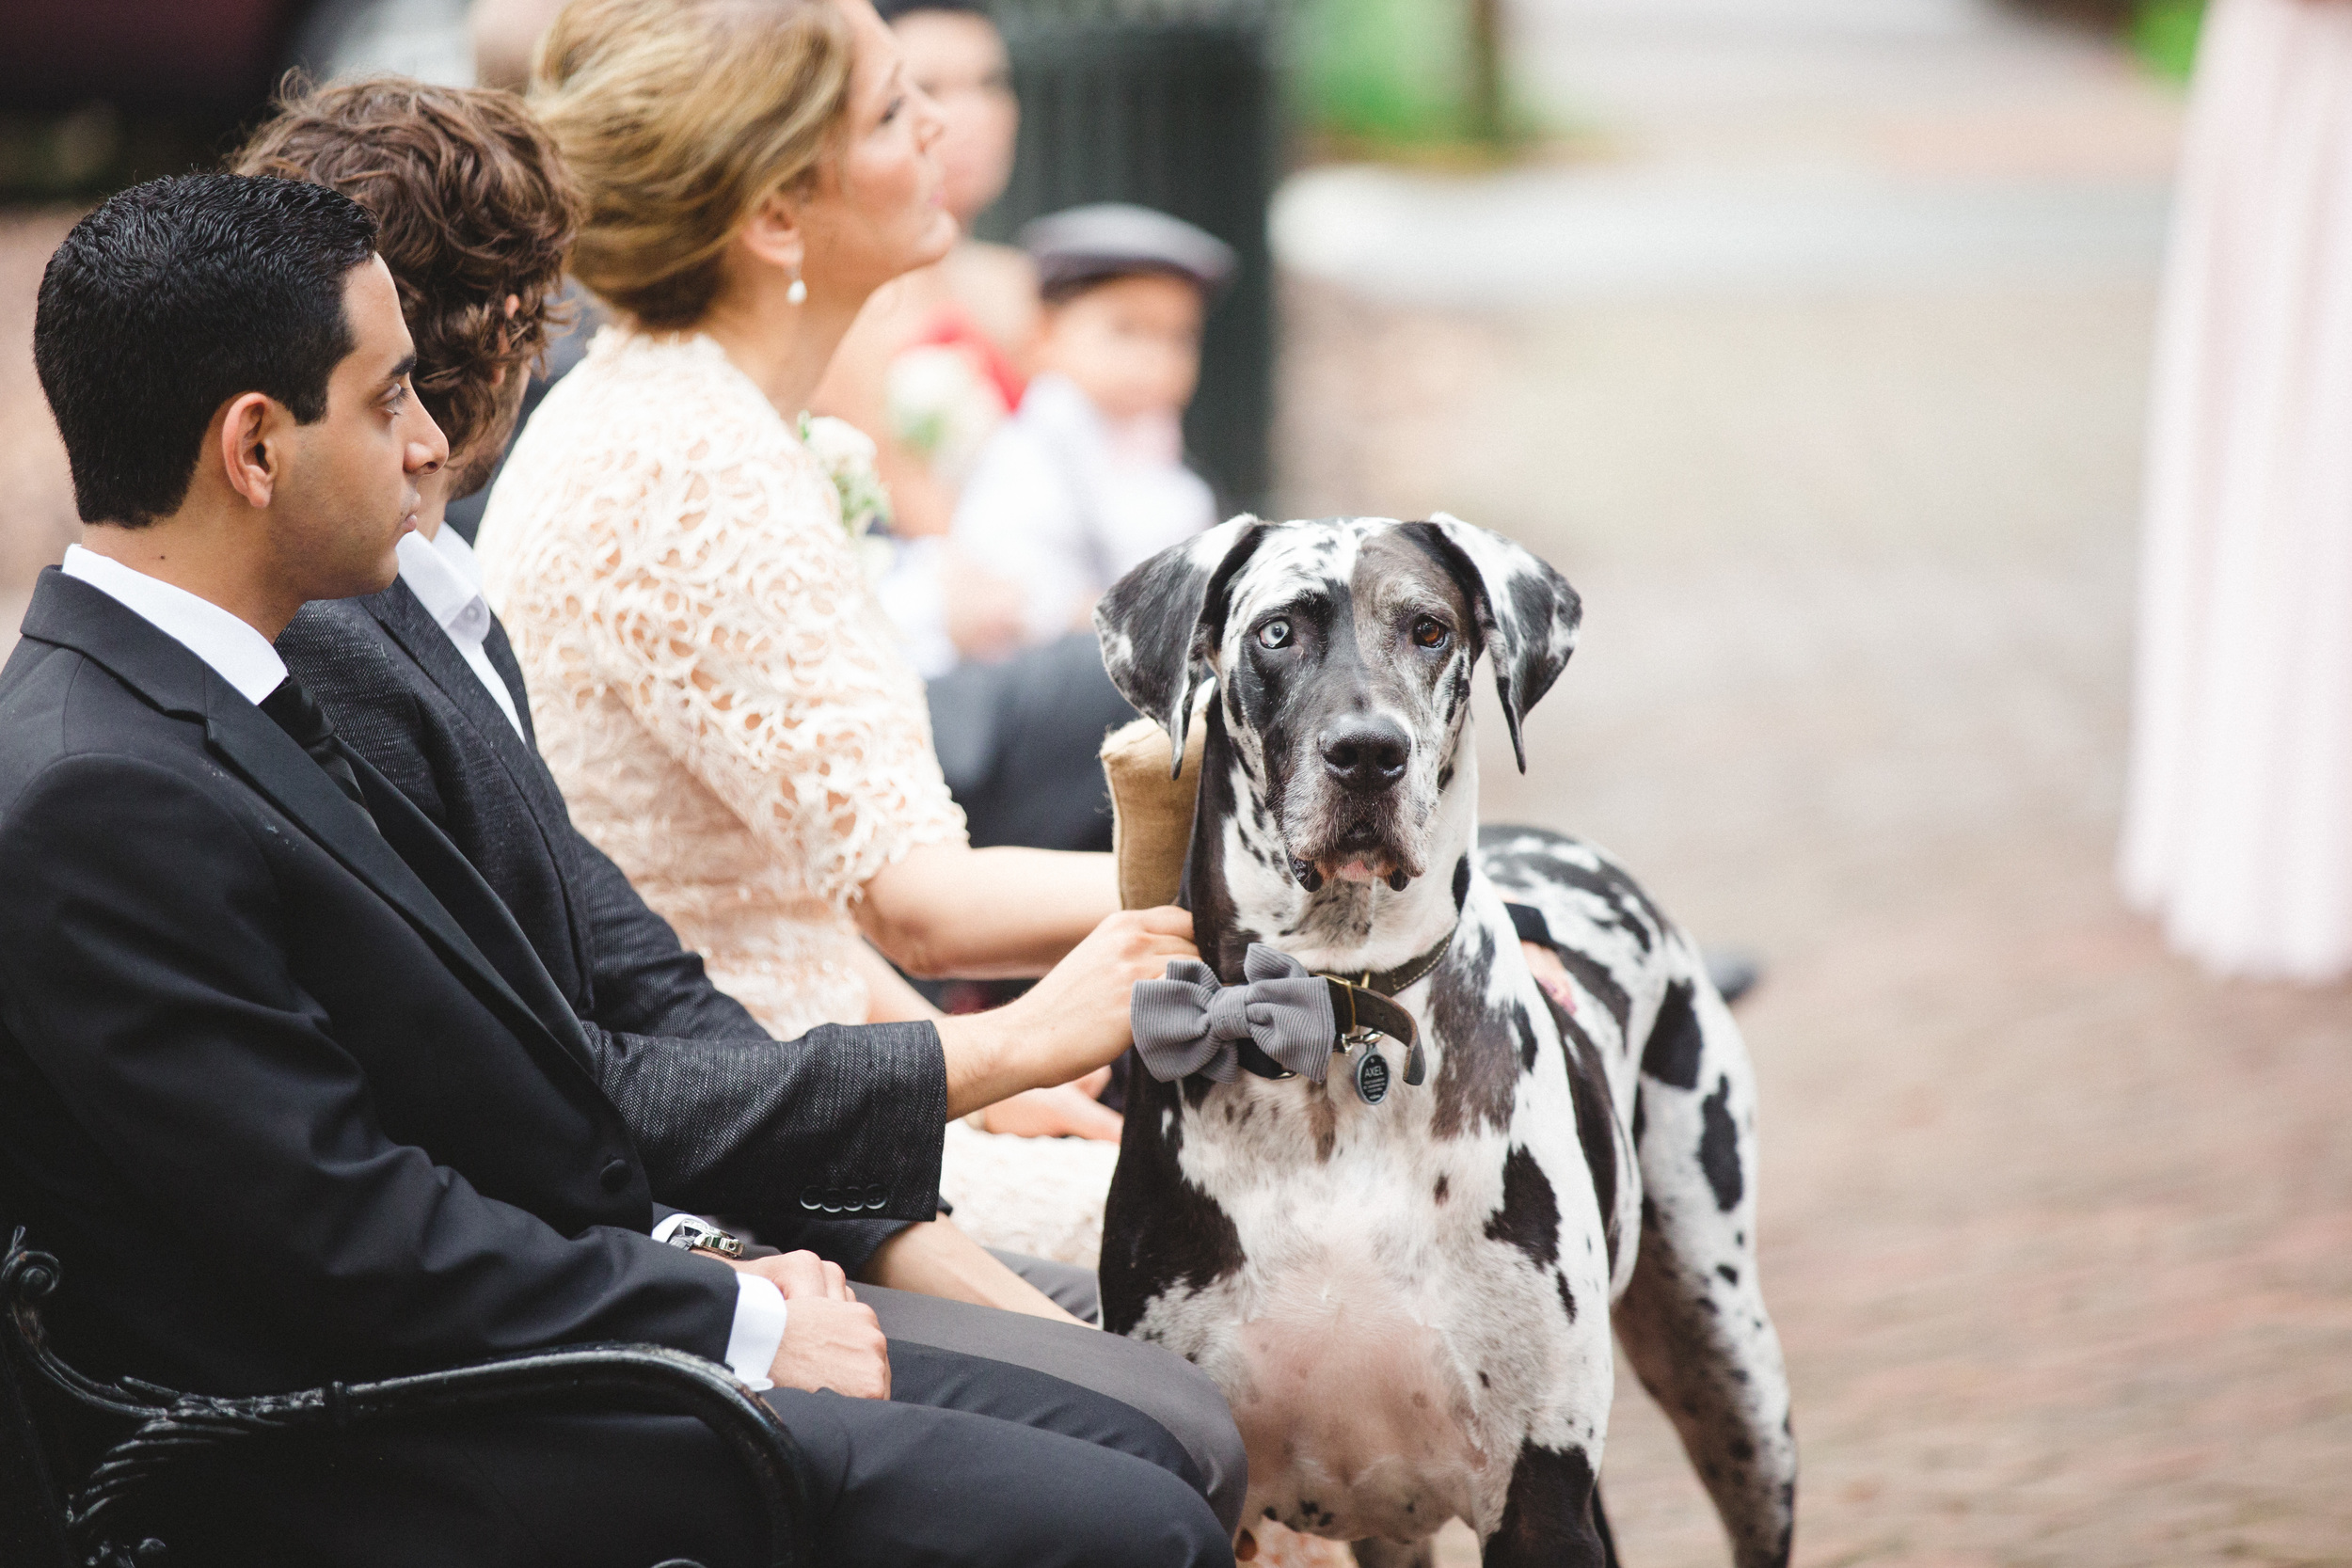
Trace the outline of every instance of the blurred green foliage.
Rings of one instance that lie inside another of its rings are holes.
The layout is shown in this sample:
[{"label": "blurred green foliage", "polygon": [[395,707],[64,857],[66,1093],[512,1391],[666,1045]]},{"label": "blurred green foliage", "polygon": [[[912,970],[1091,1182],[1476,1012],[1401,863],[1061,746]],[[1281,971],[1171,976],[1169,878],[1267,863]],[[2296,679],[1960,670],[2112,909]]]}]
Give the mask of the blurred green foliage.
[{"label": "blurred green foliage", "polygon": [[2185,82],[2191,73],[2206,0],[2139,0],[2131,18],[2130,32],[2135,48],[2159,74],[2177,82]]},{"label": "blurred green foliage", "polygon": [[1297,0],[1291,16],[1291,79],[1296,122],[1311,134],[1380,147],[1408,148],[1461,142],[1473,133],[1470,7],[1467,0]]}]

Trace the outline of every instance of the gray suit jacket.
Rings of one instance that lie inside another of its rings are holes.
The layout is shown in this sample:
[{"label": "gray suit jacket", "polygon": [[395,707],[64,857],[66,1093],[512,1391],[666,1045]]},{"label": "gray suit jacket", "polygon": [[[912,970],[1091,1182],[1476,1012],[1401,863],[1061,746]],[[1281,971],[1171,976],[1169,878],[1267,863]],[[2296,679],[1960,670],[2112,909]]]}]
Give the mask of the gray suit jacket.
[{"label": "gray suit jacket", "polygon": [[[773,1042],[738,1002],[722,992],[612,862],[579,832],[533,741],[518,736],[447,635],[404,582],[368,598],[308,605],[277,641],[280,656],[330,716],[342,736],[451,837],[506,905],[596,1044],[600,1083],[640,1144],[662,1148],[702,1178],[653,1195],[664,1203],[739,1217],[774,1245],[809,1247],[852,1270],[904,1223],[855,1214],[906,1213],[904,1192],[885,1194],[869,1177],[877,1161],[924,1173],[935,1189],[945,1117],[945,1066],[935,1032],[927,1024],[832,1027],[790,1042]],[[485,651],[506,682],[529,735],[529,698],[509,641],[494,618]],[[814,1146],[832,1154],[812,1169],[804,1152]]]}]

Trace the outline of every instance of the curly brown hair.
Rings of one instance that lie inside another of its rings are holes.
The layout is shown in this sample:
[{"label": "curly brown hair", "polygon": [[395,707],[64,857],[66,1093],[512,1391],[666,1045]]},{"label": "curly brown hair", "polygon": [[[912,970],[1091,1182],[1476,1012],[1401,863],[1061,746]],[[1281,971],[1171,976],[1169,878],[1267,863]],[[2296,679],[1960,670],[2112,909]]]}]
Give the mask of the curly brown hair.
[{"label": "curly brown hair", "polygon": [[517,389],[500,376],[537,363],[552,328],[570,319],[560,294],[564,271],[585,213],[583,200],[553,142],[514,93],[437,86],[384,75],[318,87],[290,77],[273,114],[231,161],[232,172],[317,182],[337,190],[372,213],[382,227],[377,249],[394,278],[418,356],[413,385],[456,453],[485,438],[502,439]]}]

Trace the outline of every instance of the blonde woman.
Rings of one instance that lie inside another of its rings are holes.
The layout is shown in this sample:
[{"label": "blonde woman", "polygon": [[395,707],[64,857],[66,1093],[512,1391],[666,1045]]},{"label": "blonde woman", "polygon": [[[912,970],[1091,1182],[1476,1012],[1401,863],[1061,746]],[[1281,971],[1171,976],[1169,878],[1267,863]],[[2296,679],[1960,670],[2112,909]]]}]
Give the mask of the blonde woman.
[{"label": "blonde woman", "polygon": [[[485,578],[527,675],[540,745],[580,825],[767,1029],[787,1038],[818,1024],[915,1017],[924,1006],[872,950],[918,974],[984,976],[1041,974],[1117,906],[1107,856],[970,847],[933,755],[920,683],[891,645],[829,477],[802,438],[801,412],[846,331],[876,287],[943,256],[958,237],[931,149],[940,121],[899,68],[891,35],[864,0],[583,0],[565,10],[544,42],[533,102],[589,196],[574,271],[617,315],[547,400],[514,450],[486,511],[479,546]],[[1005,1137],[952,1126],[942,1183],[962,1226],[983,1243],[1092,1265],[1117,1119],[1074,1087],[992,1112],[992,1126],[1098,1138]]]}]

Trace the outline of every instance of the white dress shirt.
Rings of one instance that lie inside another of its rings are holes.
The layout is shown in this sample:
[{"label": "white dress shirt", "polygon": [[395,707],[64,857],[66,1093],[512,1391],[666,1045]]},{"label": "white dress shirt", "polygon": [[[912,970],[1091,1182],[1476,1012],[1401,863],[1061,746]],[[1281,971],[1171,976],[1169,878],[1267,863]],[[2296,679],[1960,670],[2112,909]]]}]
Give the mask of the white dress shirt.
[{"label": "white dress shirt", "polygon": [[287,669],[267,638],[239,617],[206,599],[74,544],[69,546],[62,564],[63,572],[107,594],[187,648],[250,702],[258,705],[287,676]]},{"label": "white dress shirt", "polygon": [[[257,705],[286,678],[287,670],[267,638],[237,616],[199,596],[76,545],[69,546],[61,570],[103,592],[188,649],[249,701]],[[764,1277],[736,1270],[738,1295],[724,1360],[739,1379],[755,1390],[773,1386],[768,1374],[785,1333],[787,1310],[779,1288]],[[509,694],[480,649],[489,617],[476,588],[471,603],[480,610],[471,646],[453,629],[452,638],[520,732]],[[437,560],[431,546],[412,534],[400,541],[401,575],[446,627],[450,621],[408,575],[412,546],[424,546],[425,554]],[[656,1228],[653,1239],[660,1243],[683,1216],[676,1216]],[[472,552],[445,526],[440,537],[454,541],[469,563]]]},{"label": "white dress shirt", "polygon": [[480,568],[470,545],[454,530],[444,524],[430,541],[418,532],[404,533],[396,547],[400,577],[442,629],[519,736],[523,731],[511,691],[485,653],[485,642],[491,625],[491,612],[482,593]]}]

